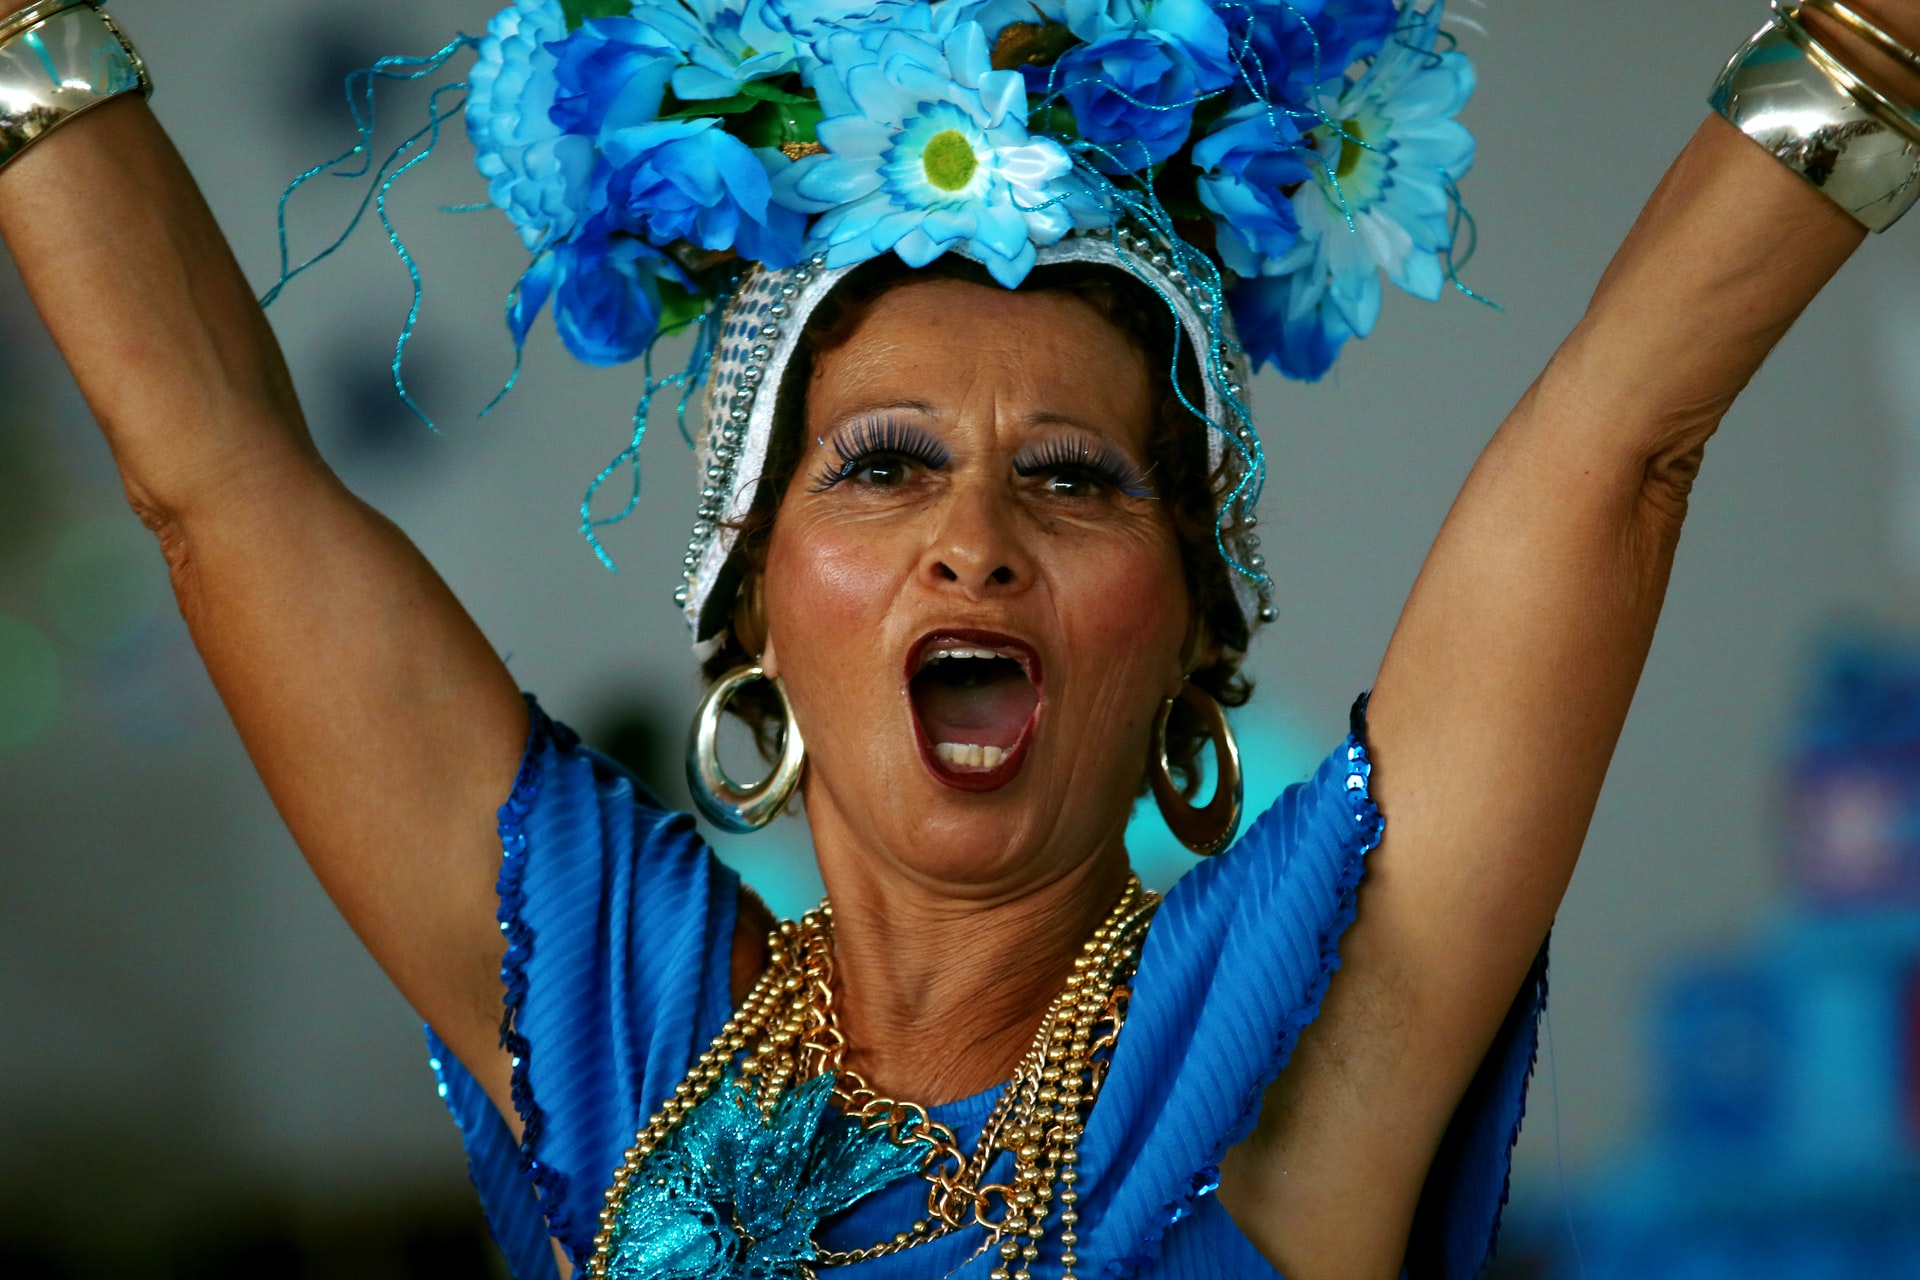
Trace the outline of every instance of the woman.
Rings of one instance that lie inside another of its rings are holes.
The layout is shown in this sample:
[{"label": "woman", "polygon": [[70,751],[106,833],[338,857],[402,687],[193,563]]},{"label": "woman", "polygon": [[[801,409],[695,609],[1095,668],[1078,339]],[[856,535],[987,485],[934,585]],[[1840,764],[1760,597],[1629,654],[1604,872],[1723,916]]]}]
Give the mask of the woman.
[{"label": "woman", "polygon": [[[759,465],[721,466],[722,427],[708,439],[724,501],[691,552],[688,610],[717,667],[752,659],[791,708],[784,741],[826,884],[832,912],[782,931],[674,818],[524,702],[500,661],[406,539],[341,487],[312,448],[270,332],[188,176],[141,102],[102,83],[99,105],[8,161],[0,180],[0,231],[112,444],[133,504],[161,540],[185,617],[261,773],[322,883],[445,1048],[437,1057],[497,1234],[522,1277],[582,1266],[619,1275],[795,1274],[835,1261],[879,1274],[1283,1274],[1296,1279],[1473,1273],[1485,1263],[1524,1082],[1544,937],[1568,879],[1649,642],[1703,445],[1754,368],[1864,235],[1859,221],[1714,116],[1674,165],[1560,353],[1490,443],[1432,549],[1351,739],[1232,848],[1177,887],[1159,912],[1129,884],[1122,830],[1144,773],[1171,784],[1197,739],[1160,718],[1192,685],[1230,699],[1233,657],[1260,612],[1215,554],[1213,467],[1171,406],[1200,399],[1227,421],[1198,304],[1180,305],[1181,349],[1117,265],[1041,261],[1015,292],[970,266],[797,268],[814,309],[782,357],[727,356],[770,376]],[[1904,103],[1920,102],[1912,70],[1826,4],[1803,15],[1815,39]],[[1163,805],[1203,845],[1233,834],[1164,786]],[[778,807],[716,784],[716,812]],[[1858,5],[1912,44],[1911,15]]]}]

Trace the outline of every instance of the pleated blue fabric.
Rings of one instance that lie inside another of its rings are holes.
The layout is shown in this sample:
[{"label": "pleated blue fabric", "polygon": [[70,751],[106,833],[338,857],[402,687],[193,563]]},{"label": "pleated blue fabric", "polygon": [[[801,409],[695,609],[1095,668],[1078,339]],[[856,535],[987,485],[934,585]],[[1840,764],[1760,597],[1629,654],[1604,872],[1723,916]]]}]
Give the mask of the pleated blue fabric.
[{"label": "pleated blue fabric", "polygon": [[[501,926],[508,939],[504,1041],[514,1056],[514,1097],[526,1138],[517,1144],[483,1092],[428,1028],[441,1093],[460,1128],[487,1219],[516,1280],[559,1280],[548,1233],[581,1265],[589,1258],[602,1195],[634,1134],[666,1098],[728,1017],[731,948],[739,880],[709,852],[686,815],[671,813],[630,776],[535,709],[533,732],[513,795],[502,809]],[[1289,789],[1228,852],[1198,865],[1169,892],[1143,947],[1127,1024],[1081,1145],[1079,1275],[1106,1278],[1278,1277],[1213,1197],[1221,1157],[1254,1126],[1262,1093],[1283,1068],[1339,965],[1338,938],[1353,918],[1367,854],[1379,841],[1383,821],[1372,799],[1361,706],[1351,735],[1306,782]],[[1430,1174],[1408,1249],[1407,1280],[1472,1280],[1491,1260],[1546,994],[1544,950],[1456,1115]],[[983,1279],[995,1263],[972,1230],[848,1269],[866,1280]],[[850,1250],[884,1241],[925,1213],[925,1184],[907,1178],[823,1225],[821,1243]],[[998,1091],[931,1109],[968,1146],[977,1137]],[[1036,1276],[1058,1276],[1057,1246],[1035,1268]]]}]

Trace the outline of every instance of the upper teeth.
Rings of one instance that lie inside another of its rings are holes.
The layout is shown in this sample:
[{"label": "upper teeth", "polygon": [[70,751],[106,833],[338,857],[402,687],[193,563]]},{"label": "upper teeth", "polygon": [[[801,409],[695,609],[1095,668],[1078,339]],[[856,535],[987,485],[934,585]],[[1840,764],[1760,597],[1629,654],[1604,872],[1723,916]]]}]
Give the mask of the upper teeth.
[{"label": "upper teeth", "polygon": [[927,664],[949,659],[996,659],[1002,657],[998,652],[980,647],[955,647],[935,649],[927,658]]}]

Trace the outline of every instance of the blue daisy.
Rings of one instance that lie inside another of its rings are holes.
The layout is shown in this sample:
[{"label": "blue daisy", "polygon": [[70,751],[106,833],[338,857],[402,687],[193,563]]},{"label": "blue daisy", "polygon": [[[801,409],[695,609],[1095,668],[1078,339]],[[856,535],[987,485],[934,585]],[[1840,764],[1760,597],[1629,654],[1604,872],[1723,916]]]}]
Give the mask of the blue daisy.
[{"label": "blue daisy", "polygon": [[973,21],[951,22],[922,3],[890,22],[829,34],[823,62],[811,79],[825,114],[816,134],[826,153],[801,160],[775,177],[775,199],[790,208],[818,215],[808,242],[834,267],[852,265],[892,250],[910,266],[922,266],[951,249],[963,248],[1009,288],[1022,281],[1035,262],[1035,246],[1055,243],[1075,226],[1075,206],[1090,199],[1072,175],[1072,158],[1056,141],[1028,134],[1026,85],[1018,72],[993,70],[984,31]]},{"label": "blue daisy", "polygon": [[[1263,263],[1258,278],[1242,281],[1232,299],[1249,352],[1259,361],[1273,361],[1291,376],[1314,380],[1323,375],[1346,340],[1368,336],[1377,321],[1382,299],[1381,274],[1420,299],[1437,300],[1447,280],[1443,257],[1453,243],[1450,220],[1455,184],[1472,167],[1475,140],[1456,118],[1475,88],[1474,68],[1463,54],[1436,51],[1441,7],[1437,5],[1423,14],[1407,14],[1403,28],[1356,81],[1336,80],[1322,90],[1316,105],[1327,121],[1307,134],[1312,178],[1292,196],[1300,233],[1291,251]],[[1283,336],[1269,325],[1276,316],[1287,331]],[[1269,323],[1246,323],[1255,314]]]},{"label": "blue daisy", "polygon": [[750,82],[797,70],[804,47],[783,20],[780,8],[763,0],[642,0],[633,7],[632,19],[651,28],[683,53],[684,62],[672,73],[671,88],[676,97],[688,103],[736,96]]}]

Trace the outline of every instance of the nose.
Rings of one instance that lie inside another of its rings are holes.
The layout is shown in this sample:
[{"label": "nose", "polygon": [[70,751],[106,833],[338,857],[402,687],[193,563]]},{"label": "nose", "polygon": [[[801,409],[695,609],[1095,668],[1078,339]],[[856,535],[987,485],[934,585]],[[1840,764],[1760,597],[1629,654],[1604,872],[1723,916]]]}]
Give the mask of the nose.
[{"label": "nose", "polygon": [[1033,578],[1032,564],[1017,527],[1017,519],[1004,498],[982,485],[958,485],[943,500],[934,535],[926,551],[922,574],[931,585],[943,590],[957,590],[972,600],[1022,591]]}]

